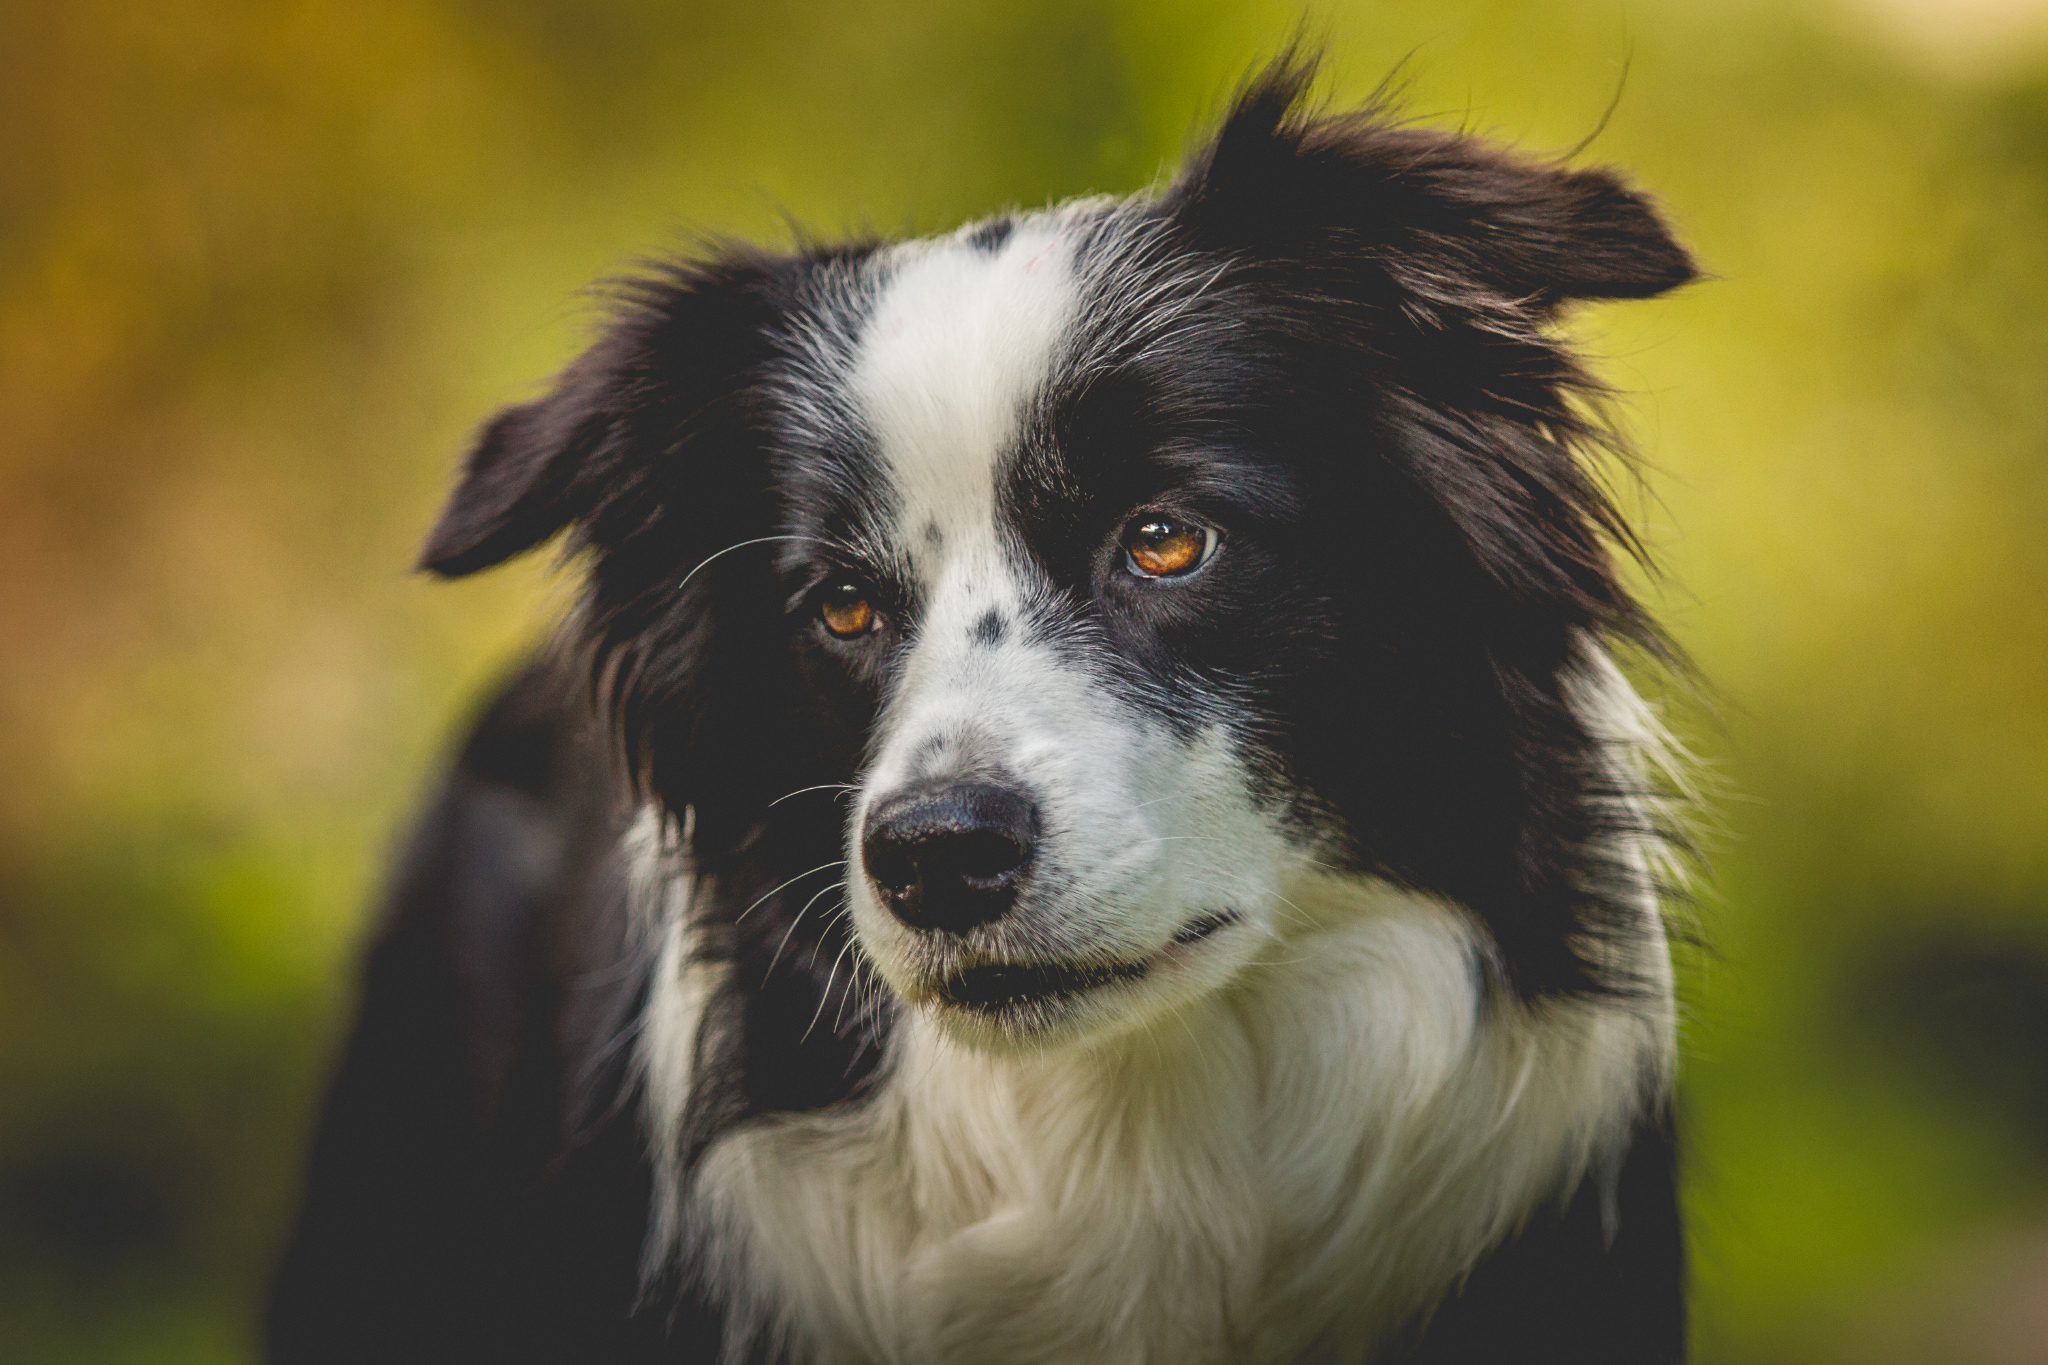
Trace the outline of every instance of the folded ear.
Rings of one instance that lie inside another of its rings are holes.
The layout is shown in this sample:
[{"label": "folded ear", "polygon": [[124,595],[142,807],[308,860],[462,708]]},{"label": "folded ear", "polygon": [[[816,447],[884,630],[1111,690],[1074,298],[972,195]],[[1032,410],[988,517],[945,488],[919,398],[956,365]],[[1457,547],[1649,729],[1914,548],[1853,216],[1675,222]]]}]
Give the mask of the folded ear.
[{"label": "folded ear", "polygon": [[449,578],[473,573],[529,550],[574,525],[584,538],[629,491],[615,535],[630,534],[642,519],[679,510],[650,505],[687,471],[683,449],[744,420],[734,413],[767,349],[776,281],[788,262],[744,251],[731,251],[711,261],[662,265],[617,287],[617,311],[602,337],[564,370],[546,397],[506,409],[483,429],[422,553],[419,567]]},{"label": "folded ear", "polygon": [[584,511],[572,495],[582,461],[603,443],[612,420],[605,394],[612,380],[609,348],[602,342],[564,372],[552,393],[541,399],[506,409],[484,427],[465,461],[461,476],[425,545],[418,567],[445,577],[460,577],[494,565],[547,541]]},{"label": "folded ear", "polygon": [[1250,81],[1220,131],[1170,190],[1165,205],[1205,247],[1228,250],[1234,245],[1313,255],[1331,253],[1382,265],[1398,283],[1419,285],[1426,295],[1478,289],[1500,303],[1545,310],[1571,299],[1650,297],[1694,279],[1695,267],[1649,200],[1604,169],[1573,170],[1521,156],[1473,137],[1395,124],[1381,107],[1327,116],[1306,107],[1315,65],[1288,54]]}]

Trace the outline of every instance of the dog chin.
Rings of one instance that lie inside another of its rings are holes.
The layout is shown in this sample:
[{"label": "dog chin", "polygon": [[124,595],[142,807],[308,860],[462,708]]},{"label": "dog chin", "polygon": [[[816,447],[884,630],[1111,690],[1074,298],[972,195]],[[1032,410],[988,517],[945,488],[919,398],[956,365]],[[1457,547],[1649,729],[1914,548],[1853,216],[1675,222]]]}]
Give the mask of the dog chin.
[{"label": "dog chin", "polygon": [[1163,947],[1148,954],[995,961],[967,958],[912,975],[896,992],[955,1041],[989,1052],[1042,1051],[1049,1047],[1105,1039],[1136,1029],[1184,1002],[1216,988],[1233,976],[1243,948],[1234,951],[1219,940],[1236,937],[1225,932],[1243,922],[1234,911],[1197,916]]}]

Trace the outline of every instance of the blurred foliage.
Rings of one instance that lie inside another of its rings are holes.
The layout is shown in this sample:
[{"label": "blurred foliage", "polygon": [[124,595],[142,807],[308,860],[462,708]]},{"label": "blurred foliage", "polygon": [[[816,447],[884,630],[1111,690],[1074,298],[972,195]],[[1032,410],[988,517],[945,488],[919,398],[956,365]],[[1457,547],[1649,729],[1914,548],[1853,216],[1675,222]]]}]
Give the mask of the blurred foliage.
[{"label": "blurred foliage", "polygon": [[[467,431],[495,405],[526,393],[587,336],[586,282],[709,233],[786,240],[788,219],[815,229],[931,230],[1005,205],[1149,183],[1243,72],[1302,22],[1296,6],[1255,0],[683,4],[554,0],[34,0],[0,7],[0,755],[0,1314],[0,1356],[41,1361],[246,1361],[265,1268],[290,1212],[300,1142],[350,999],[350,971],[386,848],[463,713],[560,604],[540,564],[444,586],[405,573]],[[1654,187],[1716,278],[1673,299],[1586,315],[1582,324],[1654,469],[1641,517],[1669,572],[1653,590],[1710,685],[1669,705],[1701,760],[1713,870],[1697,912],[1710,948],[1690,970],[1686,1093],[1703,1361],[2039,1361],[2048,1325],[2048,649],[2048,55],[2002,50],[1996,72],[1917,63],[1848,8],[1698,0],[1389,0],[1316,9],[1338,94],[1363,94],[1399,64],[1410,110],[1546,150],[1573,146],[1618,106],[1589,152]]]}]

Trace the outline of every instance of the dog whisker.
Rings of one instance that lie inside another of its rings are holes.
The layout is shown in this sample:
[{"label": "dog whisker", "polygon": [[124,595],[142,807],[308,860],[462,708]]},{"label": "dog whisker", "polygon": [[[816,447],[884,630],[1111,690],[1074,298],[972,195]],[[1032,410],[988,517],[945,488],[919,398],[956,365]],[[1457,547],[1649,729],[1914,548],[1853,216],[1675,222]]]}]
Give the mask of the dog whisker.
[{"label": "dog whisker", "polygon": [[839,859],[816,866],[798,874],[759,897],[734,919],[735,925],[743,920],[762,904],[777,894],[806,877],[831,868],[845,865],[846,859]]},{"label": "dog whisker", "polygon": [[763,984],[772,976],[782,954],[805,914],[813,904],[824,895],[835,889],[842,889],[846,885],[842,882],[826,887],[812,897],[792,920],[781,940],[764,975]]},{"label": "dog whisker", "polygon": [[858,790],[857,784],[837,783],[823,783],[797,789],[767,803],[770,809],[796,796],[816,791],[833,790],[845,792]]},{"label": "dog whisker", "polygon": [[806,541],[816,542],[817,538],[803,535],[772,535],[753,538],[732,544],[706,557],[688,572],[677,585],[674,591],[679,594],[685,589],[698,572],[714,561],[730,553],[752,546],[777,542]]},{"label": "dog whisker", "polygon": [[[822,1014],[824,1006],[830,999],[838,968],[848,953],[854,949],[854,942],[850,938],[836,956],[828,973],[827,981],[821,992],[818,1004],[811,1019],[808,1023],[800,1042],[807,1040]],[[853,985],[851,980],[846,990],[852,991]],[[834,1031],[837,1031],[837,1016],[835,1015]]]}]

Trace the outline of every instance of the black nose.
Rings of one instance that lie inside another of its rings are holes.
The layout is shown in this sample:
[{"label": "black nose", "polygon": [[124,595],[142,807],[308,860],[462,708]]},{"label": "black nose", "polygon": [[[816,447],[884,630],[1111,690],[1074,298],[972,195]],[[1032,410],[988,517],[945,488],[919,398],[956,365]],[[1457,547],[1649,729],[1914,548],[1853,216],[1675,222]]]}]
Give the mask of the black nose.
[{"label": "black nose", "polygon": [[867,816],[862,848],[868,874],[894,913],[910,926],[959,933],[1003,915],[1013,901],[1017,882],[1032,858],[1038,830],[1037,808],[1028,800],[1007,788],[986,783],[960,783],[940,789],[907,793],[881,801]]}]

